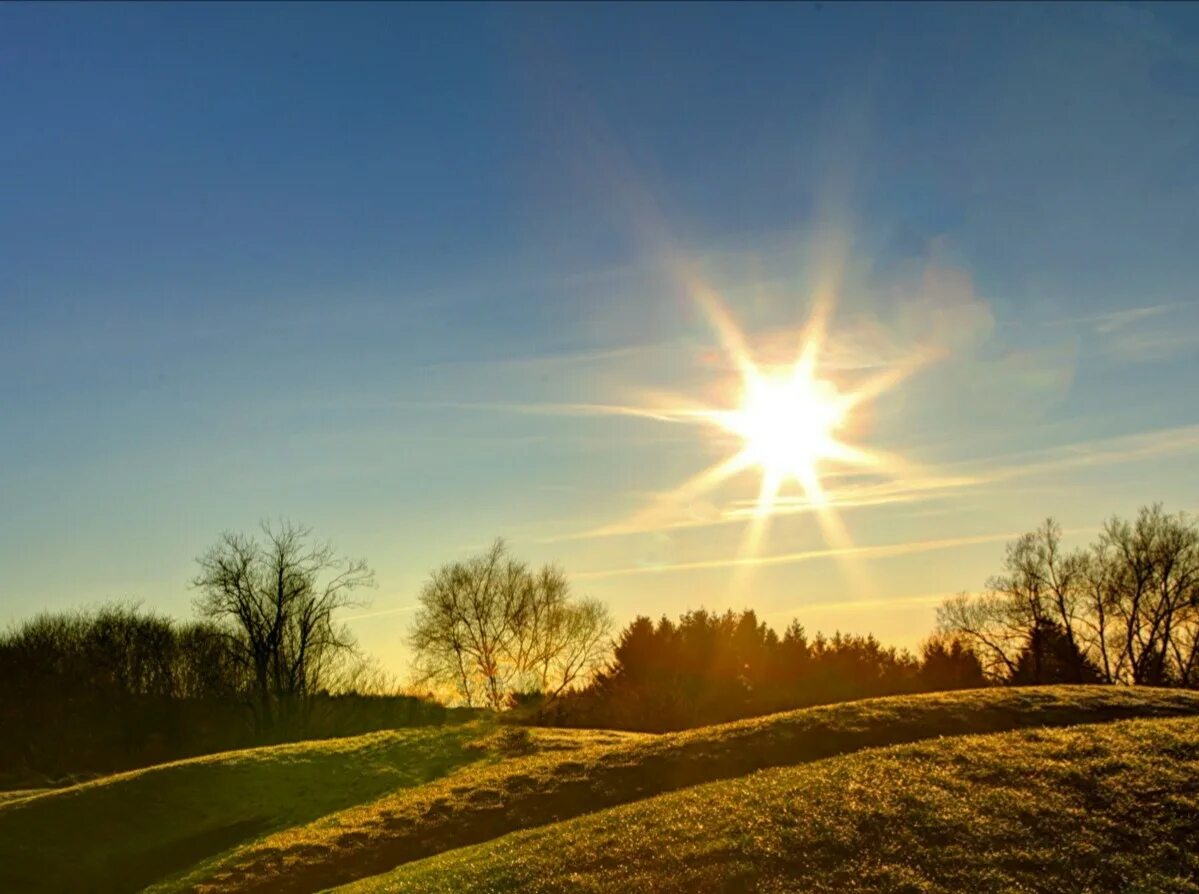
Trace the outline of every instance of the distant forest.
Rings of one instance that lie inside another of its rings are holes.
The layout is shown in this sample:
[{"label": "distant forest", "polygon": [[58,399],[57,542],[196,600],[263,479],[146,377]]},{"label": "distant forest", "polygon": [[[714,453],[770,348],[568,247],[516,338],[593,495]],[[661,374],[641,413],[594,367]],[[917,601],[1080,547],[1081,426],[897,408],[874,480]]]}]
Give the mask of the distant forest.
[{"label": "distant forest", "polygon": [[346,559],[298,525],[264,526],[260,537],[226,533],[197,561],[195,619],[183,622],[121,603],[83,611],[40,615],[0,633],[0,763],[10,785],[104,772],[243,746],[469,719],[481,708],[501,711],[507,722],[660,731],[678,729],[792,708],[874,696],[999,685],[1106,683],[1199,688],[1199,529],[1190,517],[1151,506],[1131,521],[1111,519],[1091,546],[1067,552],[1053,520],[1008,545],[1000,571],[979,594],[954,597],[939,609],[937,626],[916,654],[884,645],[871,635],[810,634],[795,620],[780,635],[750,610],[713,613],[699,608],[676,619],[639,617],[614,636],[606,606],[572,595],[566,574],[552,565],[536,569],[512,557],[502,540],[477,557],[441,566],[430,574],[409,636],[414,680],[404,687],[375,670],[337,618],[374,579],[365,561]]}]

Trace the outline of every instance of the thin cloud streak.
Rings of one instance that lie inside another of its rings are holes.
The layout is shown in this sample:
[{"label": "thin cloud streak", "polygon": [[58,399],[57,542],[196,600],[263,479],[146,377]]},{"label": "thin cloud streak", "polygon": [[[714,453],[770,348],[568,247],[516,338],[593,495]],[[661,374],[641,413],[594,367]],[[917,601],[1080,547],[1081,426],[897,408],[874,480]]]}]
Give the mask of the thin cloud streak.
[{"label": "thin cloud streak", "polygon": [[505,412],[526,415],[584,417],[628,416],[666,422],[677,422],[692,414],[687,410],[657,410],[645,407],[595,403],[503,402],[414,401],[410,402],[394,402],[392,406],[408,409],[447,409],[492,412]]},{"label": "thin cloud streak", "polygon": [[414,604],[403,606],[360,614],[341,619],[348,622],[409,612],[418,609],[420,605]]},{"label": "thin cloud streak", "polygon": [[827,601],[815,603],[806,603],[762,614],[761,618],[766,618],[796,614],[800,612],[816,612],[822,610],[853,611],[880,608],[891,608],[908,605],[931,605],[940,603],[956,594],[952,590],[938,593],[927,593],[913,596],[885,599]]},{"label": "thin cloud streak", "polygon": [[1017,535],[1006,532],[974,536],[867,546],[847,547],[796,552],[769,556],[741,557],[649,566],[637,566],[577,573],[572,577],[592,580],[612,577],[740,567],[756,567],[797,564],[827,558],[879,559],[1014,539]]},{"label": "thin cloud streak", "polygon": [[[1185,306],[1183,302],[1170,302],[1121,309],[1097,314],[1060,318],[1041,322],[1041,326],[1049,327],[1072,326],[1082,324],[1089,324],[1099,333],[1111,333],[1142,320],[1162,315]],[[1006,326],[1016,326],[1023,325],[1020,321],[1010,320],[999,324]]]},{"label": "thin cloud streak", "polygon": [[[1181,454],[1199,450],[1199,424],[1123,436],[1099,439],[1003,457],[988,461],[954,464],[947,469],[961,468],[961,473],[904,481],[828,489],[824,506],[844,509],[930,501],[977,492],[980,488],[1021,478],[1027,478],[1079,468],[1096,467]],[[737,500],[716,517],[675,520],[653,523],[643,511],[627,521],[545,539],[546,543],[689,529],[743,523],[756,517],[754,500]],[[821,507],[804,498],[779,498],[771,509],[771,517],[817,512]],[[1025,456],[1030,460],[1022,463],[1010,461]]]},{"label": "thin cloud streak", "polygon": [[469,358],[426,363],[415,368],[420,371],[490,368],[495,369],[510,368],[535,369],[576,365],[588,365],[620,360],[661,349],[666,343],[660,342],[578,352],[478,359]]}]

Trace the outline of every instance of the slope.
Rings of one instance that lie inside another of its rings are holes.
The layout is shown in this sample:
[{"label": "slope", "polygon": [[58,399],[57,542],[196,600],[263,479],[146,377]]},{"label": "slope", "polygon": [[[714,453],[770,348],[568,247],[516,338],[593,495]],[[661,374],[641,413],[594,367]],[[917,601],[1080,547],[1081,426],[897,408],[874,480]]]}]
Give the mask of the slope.
[{"label": "slope", "polygon": [[209,864],[162,890],[313,892],[456,848],[483,842],[513,831],[552,823],[588,812],[719,779],[730,779],[767,767],[789,766],[855,751],[935,737],[1098,722],[1135,717],[1199,714],[1199,695],[1188,692],[1104,687],[1054,687],[978,691],[877,699],[791,712],[679,733],[583,747],[568,755],[544,753],[471,768],[418,788],[407,789],[241,847],[217,864]]},{"label": "slope", "polygon": [[937,739],[777,769],[687,789],[444,854],[338,889],[343,894],[502,892],[764,892],[928,892],[1199,891],[1199,718],[1148,720]]}]

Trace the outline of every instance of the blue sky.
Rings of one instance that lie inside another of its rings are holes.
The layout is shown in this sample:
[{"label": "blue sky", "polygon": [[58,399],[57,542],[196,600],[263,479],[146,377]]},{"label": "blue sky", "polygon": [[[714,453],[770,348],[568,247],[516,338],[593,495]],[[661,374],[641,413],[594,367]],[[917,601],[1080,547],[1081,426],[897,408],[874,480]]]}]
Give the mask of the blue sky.
[{"label": "blue sky", "polygon": [[[1158,499],[1174,510],[1197,510],[1199,412],[1199,11],[1186,5],[987,6],[136,5],[5,4],[0,21],[0,618],[124,597],[185,616],[193,559],[222,531],[280,515],[304,522],[376,567],[380,586],[355,626],[365,646],[400,668],[406,614],[428,569],[506,535],[520,555],[559,562],[623,621],[638,612],[754,606],[775,622],[864,631],[910,646],[926,633],[941,595],[981,586],[1008,538],[1053,513],[1080,543],[1107,516]],[[752,472],[685,500],[674,489],[730,450],[720,434],[629,413],[666,392],[716,404],[728,397],[730,368],[693,293],[696,280],[718,295],[758,357],[771,359],[808,318],[820,276],[835,267],[837,291],[823,375],[840,382],[927,348],[938,357],[871,402],[855,421],[856,442],[903,456],[906,470],[883,481],[825,482],[852,549],[830,557],[828,532],[793,490],[754,556],[743,555],[744,504],[758,492]]]}]

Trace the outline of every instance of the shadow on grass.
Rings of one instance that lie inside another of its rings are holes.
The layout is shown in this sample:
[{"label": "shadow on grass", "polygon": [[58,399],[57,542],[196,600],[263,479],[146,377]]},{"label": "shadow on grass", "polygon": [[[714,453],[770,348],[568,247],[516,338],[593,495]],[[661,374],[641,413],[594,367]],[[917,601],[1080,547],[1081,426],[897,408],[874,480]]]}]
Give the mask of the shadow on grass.
[{"label": "shadow on grass", "polygon": [[183,871],[246,840],[262,835],[272,827],[272,821],[267,817],[253,817],[201,832],[156,846],[140,855],[139,860],[118,862],[106,873],[102,883],[94,889],[112,894],[123,894],[139,891],[161,879]]},{"label": "shadow on grass", "polygon": [[467,726],[278,746],[188,760],[118,775],[0,805],[0,892],[130,892],[185,874],[188,870],[256,839],[407,787],[419,786],[488,755],[467,745],[476,730]]},{"label": "shadow on grass", "polygon": [[654,738],[563,758],[544,755],[512,760],[454,781],[434,783],[304,829],[289,831],[285,838],[267,838],[198,886],[201,891],[309,894],[455,848],[480,843],[518,829],[534,827],[662,793],[772,767],[793,765],[874,747],[905,743],[938,736],[997,732],[1032,727],[1051,727],[1141,717],[1199,714],[1199,698],[1190,693],[1091,687],[1057,687],[886,698],[799,711]]}]

